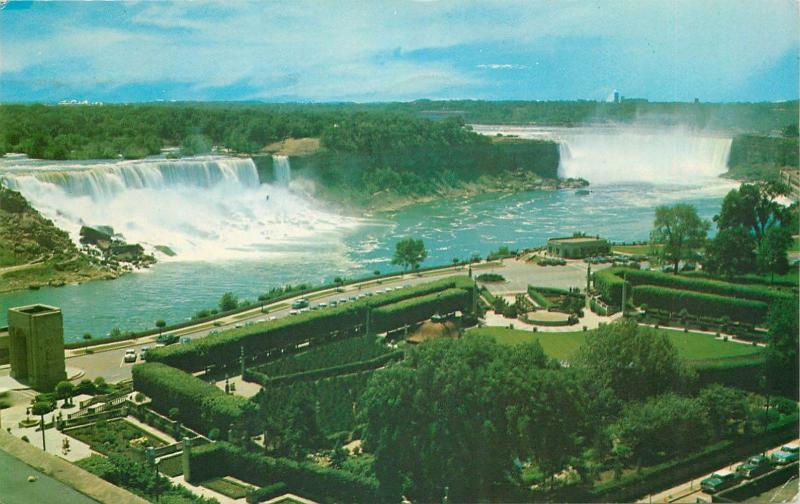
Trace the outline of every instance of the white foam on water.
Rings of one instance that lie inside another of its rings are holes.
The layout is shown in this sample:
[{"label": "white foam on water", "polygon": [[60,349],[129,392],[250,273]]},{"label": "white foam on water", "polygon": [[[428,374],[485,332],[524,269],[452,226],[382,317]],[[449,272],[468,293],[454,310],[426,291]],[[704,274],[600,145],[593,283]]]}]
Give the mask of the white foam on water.
[{"label": "white foam on water", "polygon": [[21,192],[35,207],[78,241],[80,225],[110,225],[128,241],[151,246],[167,245],[178,255],[163,260],[198,260],[211,261],[248,258],[275,258],[289,254],[323,249],[327,252],[342,248],[340,241],[342,231],[356,226],[359,222],[323,210],[311,199],[292,193],[285,185],[260,185],[257,169],[251,159],[209,156],[177,160],[155,159],[113,162],[47,162],[4,158],[0,166],[0,177],[7,186]]}]

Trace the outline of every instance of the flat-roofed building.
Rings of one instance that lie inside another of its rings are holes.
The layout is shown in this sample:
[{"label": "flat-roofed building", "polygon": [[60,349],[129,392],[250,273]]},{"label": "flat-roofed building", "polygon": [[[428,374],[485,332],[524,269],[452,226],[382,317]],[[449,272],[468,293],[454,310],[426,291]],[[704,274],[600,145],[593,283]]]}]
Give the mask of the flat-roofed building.
[{"label": "flat-roofed building", "polygon": [[50,306],[37,304],[22,307],[10,308],[8,312],[9,347],[9,359],[11,366],[11,376],[29,385],[36,390],[45,391],[52,390],[58,382],[66,379],[63,332],[63,321],[61,309]]},{"label": "flat-roofed building", "polygon": [[598,255],[607,254],[610,248],[607,240],[596,236],[575,236],[571,237],[552,238],[548,240],[547,248],[548,254],[567,259],[578,259]]}]

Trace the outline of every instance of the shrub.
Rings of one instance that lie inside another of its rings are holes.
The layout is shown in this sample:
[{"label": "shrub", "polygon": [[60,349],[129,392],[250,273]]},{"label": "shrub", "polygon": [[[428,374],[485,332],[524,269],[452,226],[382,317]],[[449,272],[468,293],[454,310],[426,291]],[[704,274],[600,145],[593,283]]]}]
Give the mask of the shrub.
[{"label": "shrub", "polygon": [[158,363],[136,364],[132,370],[134,388],[152,398],[152,407],[163,414],[168,414],[173,408],[178,410],[177,417],[181,422],[193,428],[206,432],[215,427],[224,431],[233,423],[237,422],[242,417],[242,409],[247,400],[242,397],[227,395],[217,387],[181,370]]},{"label": "shrub", "polygon": [[608,303],[616,305],[621,305],[624,280],[615,274],[618,270],[610,268],[595,272],[592,276],[594,288],[598,291],[602,298]]},{"label": "shrub", "polygon": [[[333,333],[347,333],[366,323],[368,309],[401,302],[408,299],[422,297],[442,291],[453,290],[460,291],[466,304],[473,287],[471,279],[464,277],[450,277],[444,279],[373,296],[362,300],[321,310],[308,312],[294,317],[286,317],[273,321],[263,322],[253,326],[223,331],[217,334],[193,340],[187,344],[155,348],[148,352],[148,362],[159,362],[188,371],[198,371],[209,365],[229,365],[237,362],[242,348],[249,357],[263,355],[272,350],[291,347],[307,341],[326,338]],[[442,300],[446,309],[452,305],[455,292],[449,292]],[[406,305],[395,306],[395,311]],[[407,316],[399,319],[411,318]]]},{"label": "shrub", "polygon": [[529,285],[527,290],[530,297],[541,307],[546,309],[551,307],[552,303],[542,294],[535,288]]},{"label": "shrub", "polygon": [[638,303],[647,303],[650,308],[671,309],[684,309],[693,314],[717,317],[724,315],[736,320],[749,322],[755,324],[760,323],[766,316],[768,304],[760,301],[741,299],[697,292],[645,285],[633,287],[633,298]]},{"label": "shrub", "polygon": [[476,279],[477,281],[486,283],[491,282],[503,282],[506,280],[501,274],[493,273],[484,273],[477,276]]},{"label": "shrub", "polygon": [[372,331],[381,332],[408,324],[412,324],[429,318],[437,313],[443,314],[459,310],[465,311],[469,298],[469,292],[463,289],[451,288],[441,292],[404,300],[399,302],[379,307],[372,310]]}]

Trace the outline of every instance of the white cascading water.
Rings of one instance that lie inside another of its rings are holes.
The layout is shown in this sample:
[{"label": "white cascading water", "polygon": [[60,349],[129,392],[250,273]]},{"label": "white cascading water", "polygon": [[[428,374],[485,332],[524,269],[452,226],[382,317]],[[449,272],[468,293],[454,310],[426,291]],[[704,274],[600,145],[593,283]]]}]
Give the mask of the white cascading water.
[{"label": "white cascading water", "polygon": [[273,163],[273,170],[275,182],[278,185],[284,187],[288,187],[291,181],[291,168],[288,156],[280,155],[272,155]]},{"label": "white cascading water", "polygon": [[657,184],[690,185],[716,178],[727,170],[727,162],[731,144],[731,137],[716,136],[680,127],[664,127],[606,126],[573,128],[507,127],[476,126],[474,130],[486,134],[510,134],[525,138],[551,139],[559,143],[560,157],[559,176],[563,178],[583,178],[595,185],[625,182],[641,182]]},{"label": "white cascading water", "polygon": [[18,156],[0,160],[0,177],[5,185],[22,193],[33,206],[78,240],[81,225],[110,225],[128,241],[150,246],[165,245],[177,253],[175,260],[214,260],[277,255],[338,245],[341,230],[355,225],[354,221],[323,211],[310,200],[290,192],[286,186],[260,184],[256,167],[251,159],[210,156],[177,160],[156,159],[110,162],[49,162],[30,160]]}]

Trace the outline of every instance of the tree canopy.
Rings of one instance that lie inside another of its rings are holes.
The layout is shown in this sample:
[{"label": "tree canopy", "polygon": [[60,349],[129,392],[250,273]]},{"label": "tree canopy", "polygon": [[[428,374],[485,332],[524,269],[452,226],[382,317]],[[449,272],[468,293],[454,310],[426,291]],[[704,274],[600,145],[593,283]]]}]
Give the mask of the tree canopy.
[{"label": "tree canopy", "polygon": [[708,221],[700,219],[694,206],[687,204],[678,204],[671,207],[667,206],[660,206],[655,209],[654,229],[651,233],[651,243],[661,245],[660,252],[661,259],[672,264],[677,274],[680,261],[694,258],[696,250],[703,246],[710,226]]},{"label": "tree canopy", "polygon": [[397,242],[395,253],[392,260],[392,264],[401,265],[406,271],[409,267],[415,270],[419,267],[420,263],[424,261],[427,257],[427,250],[425,249],[424,242],[420,239],[407,238]]}]

